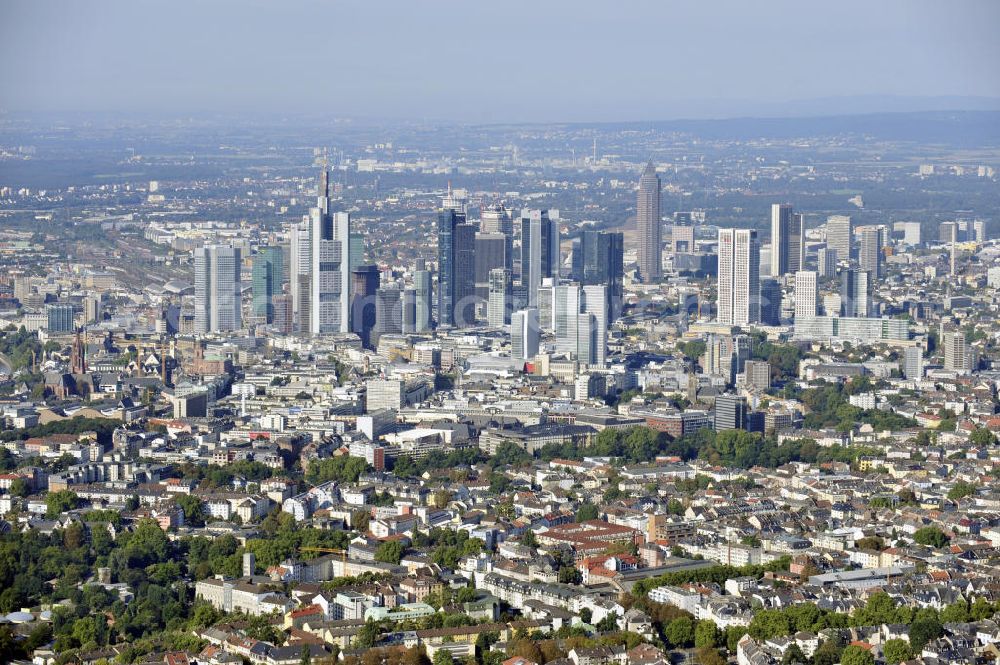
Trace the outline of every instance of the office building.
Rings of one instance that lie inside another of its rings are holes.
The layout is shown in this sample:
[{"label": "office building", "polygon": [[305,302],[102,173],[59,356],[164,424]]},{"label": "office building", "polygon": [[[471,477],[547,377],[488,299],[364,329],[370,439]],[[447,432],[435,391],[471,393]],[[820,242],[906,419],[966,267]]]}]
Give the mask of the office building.
[{"label": "office building", "polygon": [[512,275],[511,270],[504,268],[496,268],[490,271],[489,281],[487,321],[490,328],[501,329],[510,323],[513,296],[512,289]]},{"label": "office building", "polygon": [[584,285],[605,285],[608,289],[608,311],[607,316],[609,323],[613,323],[620,316],[623,300],[623,234],[618,232],[583,231],[573,242],[572,259],[572,279]]},{"label": "office building", "polygon": [[231,246],[211,245],[196,249],[194,253],[195,265],[195,332],[199,334],[239,330],[242,326],[241,305],[241,249]]},{"label": "office building", "polygon": [[414,288],[404,288],[402,291],[401,309],[402,313],[402,332],[405,334],[412,334],[416,332],[416,293]]},{"label": "office building", "polygon": [[762,360],[749,360],[745,363],[744,370],[744,380],[745,384],[760,390],[766,390],[770,388],[771,380],[771,368],[769,362]]},{"label": "office building", "polygon": [[911,380],[922,380],[924,373],[923,350],[919,345],[905,348],[904,353],[902,372],[905,378]]},{"label": "office building", "polygon": [[[552,278],[544,278],[538,293],[538,305],[540,328],[544,331],[552,333],[555,331],[555,280]],[[518,298],[515,292],[515,310],[517,307]]]},{"label": "office building", "polygon": [[274,313],[273,300],[274,296],[280,294],[282,289],[283,257],[281,247],[273,246],[269,247],[261,247],[253,257],[252,264],[252,312],[255,317],[269,323],[274,323]]},{"label": "office building", "polygon": [[791,204],[773,204],[771,210],[771,236],[770,273],[771,277],[779,278],[787,274],[793,274],[801,269],[804,256],[804,240],[803,217],[799,214],[794,214]]},{"label": "office building", "polygon": [[853,221],[851,217],[846,215],[832,215],[827,218],[826,227],[826,241],[827,247],[835,250],[837,254],[838,260],[847,261],[851,259],[851,253],[853,233]]},{"label": "office building", "polygon": [[719,229],[718,266],[718,319],[720,323],[731,325],[747,325],[760,322],[761,315],[760,248],[755,230],[745,229]]},{"label": "office building", "polygon": [[801,270],[795,274],[794,292],[795,320],[798,321],[818,315],[818,285],[817,272]]},{"label": "office building", "polygon": [[310,328],[309,317],[310,280],[311,270],[311,226],[308,217],[302,221],[292,225],[290,234],[289,255],[289,291],[292,299],[293,327],[296,332],[308,332]]},{"label": "office building", "polygon": [[884,256],[882,252],[883,227],[877,226],[868,226],[861,229],[859,254],[858,261],[860,270],[868,272],[873,282],[884,276]]},{"label": "office building", "polygon": [[444,209],[438,212],[438,263],[439,267],[438,290],[438,316],[440,326],[461,328],[474,325],[475,319],[475,226],[466,222],[465,213],[450,209]]},{"label": "office building", "polygon": [[540,335],[538,321],[538,311],[535,307],[514,312],[511,317],[511,329],[512,359],[524,363],[538,355]]},{"label": "office building", "polygon": [[292,334],[294,331],[293,320],[293,303],[291,294],[276,294],[272,299],[273,315],[273,320],[272,324],[275,330],[282,334]]},{"label": "office building", "polygon": [[841,312],[844,317],[869,317],[874,315],[872,297],[872,282],[869,272],[860,270],[846,270],[841,272]]},{"label": "office building", "polygon": [[513,236],[513,218],[501,202],[496,202],[486,208],[481,213],[481,219],[480,228],[481,232],[491,234],[502,234],[510,238]]},{"label": "office building", "polygon": [[905,222],[895,222],[893,225],[893,230],[896,235],[901,237],[903,243],[912,247],[921,245],[921,226],[920,222]]},{"label": "office building", "polygon": [[909,341],[909,323],[905,319],[844,317],[830,316],[819,316],[811,319],[807,319],[796,325],[794,331],[794,338],[803,341],[845,341],[870,343],[880,341],[888,343]]},{"label": "office building", "polygon": [[719,431],[741,429],[747,429],[747,418],[748,412],[746,399],[742,396],[727,394],[716,396],[715,405],[714,430]]},{"label": "office building", "polygon": [[511,245],[511,238],[501,233],[489,233],[477,232],[475,236],[475,287],[476,297],[482,314],[481,318],[485,318],[490,292],[490,279],[491,271],[498,269],[511,271],[513,266],[512,257],[510,253]]},{"label": "office building", "polygon": [[639,182],[636,213],[637,221],[638,263],[639,277],[643,283],[652,284],[660,282],[662,275],[662,248],[660,207],[661,203],[661,181],[651,160],[645,168]]},{"label": "office building", "polygon": [[73,305],[66,303],[48,304],[45,309],[46,313],[46,328],[49,333],[64,333],[71,332],[75,330],[74,318],[75,314]]},{"label": "office building", "polygon": [[820,279],[827,279],[836,276],[836,269],[838,258],[837,251],[829,247],[825,247],[817,249],[817,271]]},{"label": "office building", "polygon": [[417,259],[413,279],[413,285],[415,296],[415,316],[414,333],[423,333],[431,330],[431,323],[433,303],[431,273],[426,269],[424,259]]},{"label": "office building", "polygon": [[583,285],[582,292],[581,310],[583,314],[590,314],[593,318],[591,322],[593,328],[592,333],[587,338],[591,345],[591,351],[587,356],[592,359],[588,364],[604,365],[606,361],[608,325],[608,286],[595,284],[593,285]]},{"label": "office building", "polygon": [[351,331],[359,336],[364,347],[371,348],[371,334],[377,321],[376,304],[376,296],[380,283],[380,277],[377,265],[363,265],[352,269],[351,290]]},{"label": "office building", "polygon": [[551,278],[558,281],[560,273],[559,229],[556,220],[550,220],[548,210],[527,210],[522,213],[521,225],[520,272],[521,283],[526,289],[528,307],[537,307],[538,291],[544,278]]},{"label": "office building", "polygon": [[946,332],[941,336],[941,342],[944,352],[944,369],[961,373],[965,373],[969,371],[970,367],[969,356],[964,332],[960,331]]},{"label": "office building", "polygon": [[553,315],[556,340],[556,348],[558,352],[572,355],[577,352],[579,315],[581,311],[581,291],[579,283],[569,283],[556,286],[554,290],[554,310]]},{"label": "office building", "polygon": [[310,333],[314,335],[350,332],[350,299],[351,277],[350,248],[350,218],[347,212],[329,213],[321,207],[311,210],[312,267],[310,281]]},{"label": "office building", "polygon": [[401,334],[403,330],[403,311],[402,292],[398,288],[390,287],[388,288],[380,288],[376,291],[375,300],[375,325],[373,331],[373,344],[377,343],[377,337],[386,334]]}]

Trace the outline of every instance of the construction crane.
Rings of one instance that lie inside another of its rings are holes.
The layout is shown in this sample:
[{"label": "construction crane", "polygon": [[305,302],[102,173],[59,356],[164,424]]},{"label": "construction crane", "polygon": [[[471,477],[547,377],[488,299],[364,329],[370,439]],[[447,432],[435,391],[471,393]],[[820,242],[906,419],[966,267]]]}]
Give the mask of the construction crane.
[{"label": "construction crane", "polygon": [[340,555],[342,561],[346,561],[347,555],[347,551],[342,549],[334,548],[312,547],[299,547],[300,551],[308,551],[326,553],[336,554]]}]

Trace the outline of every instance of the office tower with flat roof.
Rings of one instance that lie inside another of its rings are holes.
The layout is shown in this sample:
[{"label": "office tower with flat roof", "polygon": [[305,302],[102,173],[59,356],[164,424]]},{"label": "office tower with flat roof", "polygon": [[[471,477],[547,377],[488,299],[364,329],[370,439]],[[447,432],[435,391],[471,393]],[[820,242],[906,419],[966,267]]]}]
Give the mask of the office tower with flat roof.
[{"label": "office tower with flat roof", "polygon": [[402,299],[401,303],[402,319],[402,332],[405,334],[412,334],[416,332],[416,294],[415,289],[411,287],[402,289]]},{"label": "office tower with flat roof", "polygon": [[373,331],[373,343],[377,343],[377,338],[386,334],[401,334],[403,330],[402,292],[395,287],[380,288],[376,291],[375,304],[376,321]]},{"label": "office tower with flat roof", "polygon": [[576,315],[577,320],[576,331],[577,335],[575,348],[572,354],[581,365],[595,365],[599,363],[599,351],[600,341],[598,337],[598,326],[595,315],[588,313],[581,313]]},{"label": "office tower with flat roof", "polygon": [[47,305],[45,309],[46,313],[46,328],[49,333],[63,333],[72,332],[75,328],[74,319],[75,313],[73,305],[68,303],[57,303]]},{"label": "office tower with flat roof", "polygon": [[538,321],[538,311],[535,307],[513,312],[511,319],[511,354],[513,359],[523,363],[529,361],[538,354],[540,337]]},{"label": "office tower with flat roof", "polygon": [[620,316],[623,300],[623,234],[618,232],[584,231],[573,240],[572,261],[573,269],[572,279],[584,285],[603,285],[608,287],[608,310],[607,317],[610,325]]},{"label": "office tower with flat roof", "polygon": [[297,332],[308,332],[310,327],[309,318],[310,279],[312,263],[311,258],[312,245],[311,238],[311,225],[308,218],[293,224],[291,228],[289,254],[290,259],[289,272],[289,291],[292,299],[293,321],[293,329]]},{"label": "office tower with flat roof", "polygon": [[273,298],[282,292],[283,256],[281,247],[276,246],[261,247],[252,259],[252,311],[254,316],[268,323],[273,323],[274,315]]},{"label": "office tower with flat roof", "polygon": [[[551,278],[544,278],[538,293],[538,298],[539,324],[542,331],[551,333],[555,331],[555,280]],[[515,292],[515,304],[517,301],[517,297]]]},{"label": "office tower with flat roof", "polygon": [[795,273],[794,291],[795,317],[796,321],[814,317],[818,315],[818,281],[816,272],[803,270]]},{"label": "office tower with flat roof", "polygon": [[911,346],[904,349],[904,355],[902,371],[903,375],[906,379],[919,381],[923,379],[924,372],[923,355],[923,349],[919,346]]},{"label": "office tower with flat roof", "polygon": [[484,209],[481,213],[480,231],[484,233],[499,233],[511,238],[513,235],[513,219],[510,213],[501,202],[498,201]]},{"label": "office tower with flat roof", "polygon": [[718,245],[718,322],[729,325],[747,325],[761,321],[761,312],[760,248],[755,230],[747,229],[720,229]]},{"label": "office tower with flat roof", "polygon": [[377,265],[363,265],[352,269],[351,290],[351,331],[359,336],[364,347],[371,348],[371,334],[376,322],[376,306],[375,299],[380,283],[380,274]]},{"label": "office tower with flat roof", "polygon": [[950,371],[961,373],[965,373],[969,371],[970,367],[968,350],[964,332],[960,331],[955,331],[951,332],[945,332],[941,337],[941,342],[944,352],[944,369]]},{"label": "office tower with flat roof", "polygon": [[716,396],[715,403],[714,426],[715,431],[742,429],[747,429],[747,417],[748,411],[746,399],[740,395],[725,394]]},{"label": "office tower with flat roof", "polygon": [[826,241],[827,247],[835,250],[838,261],[849,261],[851,258],[851,253],[853,234],[853,221],[851,217],[846,215],[832,215],[827,218],[826,227]]},{"label": "office tower with flat roof", "polygon": [[548,210],[527,210],[522,213],[521,226],[520,265],[522,285],[526,287],[528,307],[537,307],[538,291],[544,278],[559,279],[560,269],[559,227],[557,221],[550,219]]},{"label": "office tower with flat roof", "polygon": [[771,370],[770,365],[767,361],[761,360],[749,360],[745,363],[744,370],[744,381],[746,385],[762,390],[766,390],[770,388],[771,376]]},{"label": "office tower with flat roof", "polygon": [[843,317],[869,317],[874,315],[872,297],[872,280],[869,272],[860,270],[844,270],[841,274],[841,311]]},{"label": "office tower with flat roof", "polygon": [[473,325],[475,321],[475,226],[466,222],[465,213],[448,208],[438,212],[438,261],[439,267],[438,290],[438,308],[439,326],[463,328]]},{"label": "office tower with flat roof", "polygon": [[660,282],[662,277],[662,269],[661,202],[661,181],[651,160],[646,166],[640,178],[637,199],[636,217],[637,221],[638,263],[639,277],[643,283],[652,284]]},{"label": "office tower with flat roof", "polygon": [[581,292],[580,285],[576,282],[555,286],[554,309],[554,325],[556,340],[556,348],[559,353],[575,354],[577,349],[579,315],[581,311]]},{"label": "office tower with flat roof", "polygon": [[884,256],[882,252],[883,241],[883,226],[867,226],[861,229],[860,237],[859,258],[858,262],[860,270],[869,272],[873,282],[884,276]]},{"label": "office tower with flat roof", "polygon": [[433,306],[431,273],[426,269],[424,259],[417,259],[413,279],[413,284],[415,295],[415,333],[421,333],[429,331],[431,327],[432,310]]},{"label": "office tower with flat roof", "polygon": [[476,297],[484,318],[488,307],[491,273],[495,269],[501,269],[512,270],[513,262],[509,251],[511,246],[509,237],[501,233],[490,233],[476,232],[475,237],[475,287]]},{"label": "office tower with flat roof", "polygon": [[775,326],[780,325],[783,303],[781,282],[777,279],[773,278],[767,278],[760,281],[760,322],[766,325]]},{"label": "office tower with flat roof", "polygon": [[793,212],[791,204],[773,204],[771,208],[771,230],[770,271],[771,277],[779,278],[787,274],[793,274],[802,269],[804,264],[804,216]]},{"label": "office tower with flat roof", "polygon": [[592,359],[588,364],[604,365],[606,361],[608,326],[608,286],[600,284],[583,285],[582,290],[581,313],[592,315],[593,334],[588,338],[593,340],[590,355]]},{"label": "office tower with flat roof", "polygon": [[195,265],[195,333],[221,332],[238,330],[242,327],[241,304],[241,249],[231,246],[211,245],[196,249],[194,253]]},{"label": "office tower with flat roof", "polygon": [[275,330],[282,334],[291,334],[294,330],[293,321],[292,298],[290,294],[283,293],[273,296],[272,301],[274,316],[272,325]]},{"label": "office tower with flat roof", "polygon": [[510,317],[512,309],[512,272],[506,268],[494,268],[489,275],[489,283],[487,321],[490,328],[501,329],[510,323]]},{"label": "office tower with flat roof", "polygon": [[836,275],[837,253],[835,249],[828,247],[824,247],[817,250],[817,268],[818,276],[822,279],[832,278]]}]

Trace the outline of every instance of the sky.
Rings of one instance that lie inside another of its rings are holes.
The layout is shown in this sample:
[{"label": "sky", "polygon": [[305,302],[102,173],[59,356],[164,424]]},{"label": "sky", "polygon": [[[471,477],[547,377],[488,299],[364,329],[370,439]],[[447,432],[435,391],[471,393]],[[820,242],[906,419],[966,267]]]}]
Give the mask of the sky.
[{"label": "sky", "polygon": [[820,115],[859,111],[1000,106],[1000,2],[989,0],[530,0],[0,0],[0,110],[26,112],[134,112],[188,115],[211,113],[313,115],[481,122],[617,121],[740,116]]}]

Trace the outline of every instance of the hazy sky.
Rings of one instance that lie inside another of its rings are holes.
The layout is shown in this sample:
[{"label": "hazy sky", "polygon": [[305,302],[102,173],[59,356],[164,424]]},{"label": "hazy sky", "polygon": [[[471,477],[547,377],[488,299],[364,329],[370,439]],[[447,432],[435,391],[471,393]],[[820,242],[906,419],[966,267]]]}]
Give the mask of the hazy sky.
[{"label": "hazy sky", "polygon": [[[0,109],[38,111],[161,111],[172,114],[211,111],[242,111],[452,119],[475,122],[663,119],[712,115],[781,114],[786,100],[871,96],[957,96],[1000,97],[1000,2],[993,0],[604,0],[323,1],[307,0],[0,0]],[[851,102],[859,105],[884,103],[870,99]],[[832,111],[845,105],[842,101],[828,103]],[[904,98],[895,105],[921,104]]]}]

